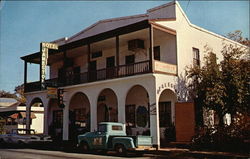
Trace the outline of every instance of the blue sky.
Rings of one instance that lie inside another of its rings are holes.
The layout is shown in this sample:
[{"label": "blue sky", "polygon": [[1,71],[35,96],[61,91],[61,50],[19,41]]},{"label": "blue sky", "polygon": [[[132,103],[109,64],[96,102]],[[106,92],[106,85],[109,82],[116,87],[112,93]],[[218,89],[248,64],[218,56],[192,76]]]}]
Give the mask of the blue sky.
[{"label": "blue sky", "polygon": [[[69,37],[99,20],[123,16],[145,13],[147,9],[166,3],[168,1],[120,1],[116,2],[108,1],[45,1],[5,1],[0,3],[0,90],[4,90],[13,92],[15,87],[23,83],[24,62],[19,58],[22,56],[39,51],[39,45],[41,41],[51,41],[63,37]],[[249,38],[249,1],[190,1],[189,3],[186,1],[178,1],[192,23],[206,29],[217,33],[221,35],[225,35],[230,32],[236,30],[240,30],[243,32],[243,36]],[[39,69],[38,65],[28,64],[28,81],[38,80]]]}]

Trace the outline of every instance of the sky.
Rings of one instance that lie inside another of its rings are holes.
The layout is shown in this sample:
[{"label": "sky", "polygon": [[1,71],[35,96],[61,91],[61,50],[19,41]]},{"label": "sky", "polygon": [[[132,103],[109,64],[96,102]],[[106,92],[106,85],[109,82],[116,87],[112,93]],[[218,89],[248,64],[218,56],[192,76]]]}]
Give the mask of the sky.
[{"label": "sky", "polygon": [[[146,10],[168,2],[169,1],[83,1],[1,1],[0,4],[0,90],[14,92],[15,86],[23,84],[24,64],[20,57],[39,51],[40,42],[44,41],[49,42],[64,37],[69,37],[98,21],[104,19],[147,13]],[[249,1],[245,0],[233,1],[194,1],[179,1],[182,8],[192,23],[208,30],[225,36],[228,33],[236,30],[240,30],[243,32],[243,36],[249,39]],[[39,74],[39,66],[35,64],[28,64],[28,82],[38,80]]]}]

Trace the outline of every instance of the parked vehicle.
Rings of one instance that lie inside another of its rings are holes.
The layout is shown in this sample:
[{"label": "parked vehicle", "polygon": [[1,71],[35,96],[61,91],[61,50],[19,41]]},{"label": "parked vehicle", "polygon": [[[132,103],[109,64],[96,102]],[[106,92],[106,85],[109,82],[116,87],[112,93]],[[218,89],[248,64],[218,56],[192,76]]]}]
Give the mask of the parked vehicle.
[{"label": "parked vehicle", "polygon": [[34,144],[43,143],[52,142],[51,137],[47,135],[39,134],[35,134],[35,131],[32,129],[12,129],[11,133],[7,134],[0,135],[0,144],[10,143],[11,144],[17,144],[21,145],[28,144]]},{"label": "parked vehicle", "polygon": [[82,135],[78,135],[78,145],[76,146],[80,147],[83,152],[87,152],[87,151],[95,149],[98,150],[104,150],[106,151],[110,150],[114,150],[120,155],[124,155],[129,151],[149,150],[153,150],[152,143],[152,137],[148,136],[127,136],[126,133],[125,124],[113,122],[100,122],[98,126],[98,131],[92,132],[88,132]]}]

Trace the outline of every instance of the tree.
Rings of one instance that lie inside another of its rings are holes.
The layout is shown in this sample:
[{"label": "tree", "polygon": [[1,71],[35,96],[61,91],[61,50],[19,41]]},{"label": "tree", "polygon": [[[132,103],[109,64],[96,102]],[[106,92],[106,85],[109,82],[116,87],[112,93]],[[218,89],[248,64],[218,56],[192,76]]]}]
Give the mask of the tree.
[{"label": "tree", "polygon": [[233,45],[225,45],[222,51],[223,59],[218,65],[216,62],[216,60],[211,50],[207,47],[206,52],[208,56],[205,57],[205,62],[204,66],[200,68],[198,67],[190,68],[188,71],[188,77],[193,79],[192,80],[191,86],[195,95],[196,106],[201,109],[204,107],[215,111],[218,116],[219,120],[219,125],[222,126],[224,125],[223,118],[226,113],[229,113],[234,118],[237,112],[242,113],[247,112],[249,116],[249,106],[250,100],[249,91],[250,65],[249,58],[245,58],[249,55],[249,50],[234,47]]},{"label": "tree", "polygon": [[16,94],[11,93],[3,90],[0,90],[0,97],[3,98],[15,98],[16,99],[17,98]]},{"label": "tree", "polygon": [[24,85],[20,85],[20,86],[15,87],[15,93],[11,93],[3,90],[0,90],[0,98],[13,98],[20,102],[21,104],[25,104],[26,103],[26,99],[24,95]]},{"label": "tree", "polygon": [[233,32],[231,32],[227,34],[227,38],[228,38],[235,41],[247,46],[250,47],[250,40],[246,38],[243,38],[242,36],[242,32],[240,30],[236,30]]},{"label": "tree", "polygon": [[24,104],[25,102],[26,104],[26,99],[24,95],[24,84],[20,85],[15,87],[15,94],[17,95],[18,99],[17,100]]}]

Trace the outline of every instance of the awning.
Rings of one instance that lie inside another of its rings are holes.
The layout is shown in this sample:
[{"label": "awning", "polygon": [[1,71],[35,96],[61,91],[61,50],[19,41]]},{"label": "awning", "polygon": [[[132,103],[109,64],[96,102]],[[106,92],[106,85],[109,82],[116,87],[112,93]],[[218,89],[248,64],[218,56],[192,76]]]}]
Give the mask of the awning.
[{"label": "awning", "polygon": [[18,117],[18,113],[15,113],[9,116],[10,117],[14,119],[17,119]]},{"label": "awning", "polygon": [[[17,119],[19,114],[20,113],[21,117],[22,118],[26,118],[26,112],[20,112],[19,113],[15,113],[9,116],[10,117],[14,119]],[[33,111],[32,113],[31,111],[30,116],[31,119],[37,118],[36,117]]]}]

